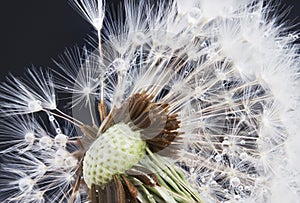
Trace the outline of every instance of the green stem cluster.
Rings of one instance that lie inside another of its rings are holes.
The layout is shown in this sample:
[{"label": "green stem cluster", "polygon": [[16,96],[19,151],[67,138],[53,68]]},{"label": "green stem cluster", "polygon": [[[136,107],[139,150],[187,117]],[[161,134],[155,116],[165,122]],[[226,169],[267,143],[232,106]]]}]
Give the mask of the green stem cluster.
[{"label": "green stem cluster", "polygon": [[148,156],[138,163],[154,172],[158,179],[159,185],[153,186],[149,186],[142,183],[142,182],[135,178],[132,179],[133,182],[138,189],[139,190],[138,197],[139,200],[144,203],[166,203],[164,202],[173,203],[202,203],[204,202],[199,195],[190,185],[181,172],[179,168],[172,164],[162,157],[158,155],[153,154],[147,147],[146,149]]}]

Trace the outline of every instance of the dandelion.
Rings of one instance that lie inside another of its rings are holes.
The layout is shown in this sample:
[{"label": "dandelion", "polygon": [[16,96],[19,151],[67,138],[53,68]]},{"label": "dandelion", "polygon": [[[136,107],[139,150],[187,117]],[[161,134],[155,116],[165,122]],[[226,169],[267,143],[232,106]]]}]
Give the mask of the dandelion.
[{"label": "dandelion", "polygon": [[[28,69],[26,79],[11,76],[0,86],[1,110],[0,149],[1,161],[0,186],[1,202],[90,202],[94,203],[113,202],[166,202],[170,203],[189,202],[299,202],[300,196],[299,145],[300,108],[299,49],[297,33],[289,31],[287,25],[278,23],[281,19],[271,14],[278,5],[258,0],[227,0],[194,0],[187,3],[182,1],[165,2],[159,1],[156,6],[146,2],[124,1],[124,8],[115,13],[105,13],[105,0],[74,0],[70,2],[95,29],[97,37],[89,42],[92,46],[67,51],[56,63],[60,71]],[[68,101],[66,106],[61,105],[62,100]]]}]

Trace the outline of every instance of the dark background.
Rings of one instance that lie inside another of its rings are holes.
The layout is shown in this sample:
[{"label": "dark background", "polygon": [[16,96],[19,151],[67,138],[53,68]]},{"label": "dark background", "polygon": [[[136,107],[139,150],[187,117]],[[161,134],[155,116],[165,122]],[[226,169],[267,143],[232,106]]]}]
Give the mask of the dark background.
[{"label": "dark background", "polygon": [[[65,49],[74,47],[75,45],[82,46],[89,35],[93,33],[93,29],[69,4],[67,0],[12,0],[8,1],[2,1],[0,5],[0,71],[0,81],[4,80],[9,71],[15,75],[21,75],[24,71],[25,67],[30,67],[33,65],[37,67],[47,67],[56,68],[51,60],[62,54]],[[291,11],[287,18],[297,23],[300,22],[299,18],[300,0],[282,0],[284,10],[290,7]],[[117,5],[119,0],[107,0],[108,4]],[[300,25],[293,29],[300,29]]]}]

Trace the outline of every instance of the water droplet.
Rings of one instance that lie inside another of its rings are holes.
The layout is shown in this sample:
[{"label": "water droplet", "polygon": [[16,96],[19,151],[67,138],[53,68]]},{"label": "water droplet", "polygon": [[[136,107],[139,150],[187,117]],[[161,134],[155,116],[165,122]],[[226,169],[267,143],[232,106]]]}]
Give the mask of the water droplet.
[{"label": "water droplet", "polygon": [[41,101],[35,100],[33,101],[29,101],[28,104],[28,110],[31,112],[37,112],[42,110],[43,108],[41,104]]},{"label": "water droplet", "polygon": [[29,177],[24,177],[26,178],[21,178],[23,179],[19,180],[19,188],[22,192],[26,191],[27,192],[31,191],[33,188],[34,183],[32,179]]},{"label": "water droplet", "polygon": [[39,143],[40,147],[45,149],[50,148],[52,147],[53,143],[52,139],[48,136],[44,136],[40,139]]},{"label": "water droplet", "polygon": [[75,167],[76,167],[78,162],[76,158],[72,156],[70,156],[66,158],[64,162],[65,166],[72,167],[70,168]]},{"label": "water droplet", "polygon": [[56,128],[56,133],[58,134],[62,133],[62,132],[60,128]]},{"label": "water droplet", "polygon": [[54,116],[52,115],[49,116],[49,121],[51,122],[55,120]]},{"label": "water droplet", "polygon": [[241,145],[245,145],[246,143],[246,141],[245,140],[241,140],[240,143]]},{"label": "water droplet", "polygon": [[210,184],[211,187],[217,187],[218,185],[219,184],[215,181],[211,181]]},{"label": "water droplet", "polygon": [[64,159],[61,157],[56,156],[54,160],[55,167],[60,167],[64,165]]},{"label": "water droplet", "polygon": [[63,149],[58,149],[55,154],[56,157],[61,157],[65,158],[69,156],[69,152]]},{"label": "water droplet", "polygon": [[214,159],[218,162],[220,162],[222,160],[222,156],[219,154],[215,156]]},{"label": "water droplet", "polygon": [[61,134],[56,135],[54,141],[57,146],[61,147],[65,147],[68,139],[66,135],[59,133]]},{"label": "water droplet", "polygon": [[244,152],[240,154],[240,157],[242,160],[247,159],[248,155],[246,152]]},{"label": "water droplet", "polygon": [[240,185],[240,179],[237,177],[233,177],[235,178],[231,178],[230,182],[231,186],[236,187],[239,185]]},{"label": "water droplet", "polygon": [[26,133],[26,135],[24,137],[24,138],[27,143],[32,144],[34,142],[35,138],[35,137],[34,133],[30,132]]},{"label": "water droplet", "polygon": [[222,142],[223,147],[224,146],[228,146],[230,144],[229,141],[225,140]]}]

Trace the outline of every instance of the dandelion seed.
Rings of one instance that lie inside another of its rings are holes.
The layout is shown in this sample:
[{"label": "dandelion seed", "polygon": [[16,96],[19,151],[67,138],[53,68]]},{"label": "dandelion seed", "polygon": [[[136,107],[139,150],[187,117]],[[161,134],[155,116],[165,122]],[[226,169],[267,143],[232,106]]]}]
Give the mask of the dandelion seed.
[{"label": "dandelion seed", "polygon": [[83,49],[83,53],[82,55],[78,47],[73,51],[65,51],[65,57],[61,57],[61,62],[56,62],[56,63],[62,71],[56,73],[57,77],[56,87],[63,92],[72,94],[72,102],[69,106],[73,107],[81,104],[88,105],[90,101],[94,101],[98,94],[98,90],[101,84],[100,78],[103,71],[99,70],[99,65],[97,62],[96,56],[86,50],[86,48]]},{"label": "dandelion seed", "polygon": [[71,1],[71,3],[79,12],[86,20],[94,26],[96,30],[101,30],[104,17],[104,9],[103,5],[105,5],[105,1],[89,0],[83,0],[85,1],[79,0],[73,0],[75,1]]},{"label": "dandelion seed", "polygon": [[[53,74],[33,69],[28,70],[28,78],[24,80],[11,76],[1,87],[1,111],[3,115],[0,144],[1,148],[0,190],[2,202],[90,202],[94,203],[111,202],[280,202],[297,202],[299,198],[300,173],[297,165],[299,149],[299,69],[297,33],[290,33],[269,14],[274,5],[260,1],[245,0],[241,1],[199,0],[187,2],[177,1],[164,3],[159,1],[155,7],[143,2],[125,1],[123,9],[116,15],[108,13],[104,21],[105,2],[93,0],[73,0],[71,3],[89,23],[93,25],[99,37],[90,43],[96,46],[66,52],[56,63],[60,69]],[[56,103],[55,91],[60,91],[69,104],[64,110]]]},{"label": "dandelion seed", "polygon": [[5,111],[5,115],[11,115],[32,113],[41,111],[45,109],[48,110],[52,110],[56,109],[56,99],[54,91],[54,86],[52,82],[51,77],[49,72],[45,74],[41,71],[36,71],[32,69],[28,69],[28,78],[22,81],[12,76],[8,78],[8,82],[1,84],[1,100],[2,111]]}]

